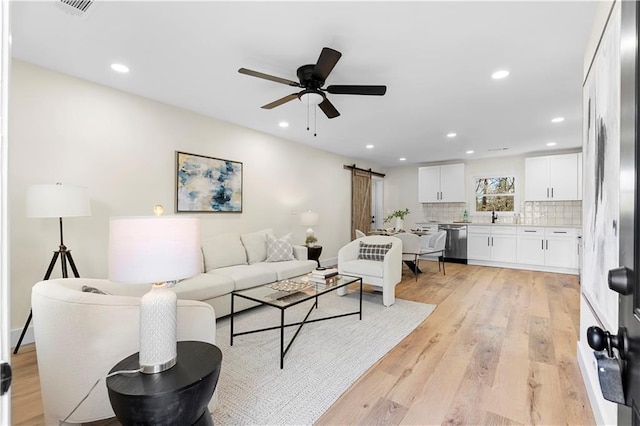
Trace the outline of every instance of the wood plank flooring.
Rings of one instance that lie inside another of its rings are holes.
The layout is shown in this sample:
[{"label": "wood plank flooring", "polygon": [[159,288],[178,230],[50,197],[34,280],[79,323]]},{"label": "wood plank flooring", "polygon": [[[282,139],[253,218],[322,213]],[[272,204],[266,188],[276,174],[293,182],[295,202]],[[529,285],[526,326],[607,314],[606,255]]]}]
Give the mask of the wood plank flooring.
[{"label": "wood plank flooring", "polygon": [[[357,381],[316,423],[322,425],[353,424],[485,424],[490,425],[551,424],[595,425],[576,359],[576,346],[579,318],[579,287],[576,276],[453,264],[447,264],[447,275],[443,276],[434,262],[422,262],[423,272],[416,282],[412,273],[404,266],[402,282],[397,286],[395,297],[438,305],[433,314]],[[35,349],[30,344],[11,358],[15,374],[12,392],[13,425],[43,425]]]}]

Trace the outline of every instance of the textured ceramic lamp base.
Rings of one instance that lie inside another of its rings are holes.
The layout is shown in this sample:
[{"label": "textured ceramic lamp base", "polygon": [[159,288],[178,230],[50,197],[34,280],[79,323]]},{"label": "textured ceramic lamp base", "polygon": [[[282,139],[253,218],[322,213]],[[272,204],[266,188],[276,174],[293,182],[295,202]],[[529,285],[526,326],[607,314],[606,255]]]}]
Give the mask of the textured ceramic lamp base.
[{"label": "textured ceramic lamp base", "polygon": [[166,370],[176,365],[177,353],[177,298],[175,293],[163,284],[154,284],[151,290],[141,298],[140,313],[140,346],[139,361],[142,372],[148,374],[158,373]]}]

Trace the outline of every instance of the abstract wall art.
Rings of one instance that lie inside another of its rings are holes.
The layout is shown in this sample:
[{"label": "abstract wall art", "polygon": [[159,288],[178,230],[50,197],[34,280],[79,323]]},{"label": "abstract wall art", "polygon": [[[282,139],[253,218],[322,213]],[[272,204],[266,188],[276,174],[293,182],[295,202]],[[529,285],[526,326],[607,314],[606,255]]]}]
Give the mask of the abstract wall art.
[{"label": "abstract wall art", "polygon": [[583,187],[584,257],[581,288],[597,317],[608,330],[618,330],[618,294],[608,289],[607,283],[608,271],[619,266],[619,236],[618,232],[619,214],[620,156],[620,18],[618,7],[610,20],[604,33],[583,87],[583,145],[584,165],[583,169],[584,183]]},{"label": "abstract wall art", "polygon": [[242,213],[242,206],[243,164],[240,162],[180,152],[176,152],[176,212],[219,212]]}]

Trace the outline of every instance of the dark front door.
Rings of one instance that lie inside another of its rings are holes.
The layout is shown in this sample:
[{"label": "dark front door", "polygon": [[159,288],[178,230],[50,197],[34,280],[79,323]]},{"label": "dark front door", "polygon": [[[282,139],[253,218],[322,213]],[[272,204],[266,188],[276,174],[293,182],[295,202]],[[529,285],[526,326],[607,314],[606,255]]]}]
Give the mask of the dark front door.
[{"label": "dark front door", "polygon": [[601,387],[605,398],[619,402],[618,417],[618,424],[631,425],[640,425],[640,193],[640,175],[638,168],[640,164],[640,122],[638,96],[639,81],[638,68],[638,26],[640,10],[636,1],[622,1],[621,6],[620,61],[621,70],[620,103],[620,186],[619,209],[619,268],[609,271],[608,285],[611,290],[619,293],[619,330],[603,330],[592,326],[588,331],[589,344],[595,349],[598,362]]}]

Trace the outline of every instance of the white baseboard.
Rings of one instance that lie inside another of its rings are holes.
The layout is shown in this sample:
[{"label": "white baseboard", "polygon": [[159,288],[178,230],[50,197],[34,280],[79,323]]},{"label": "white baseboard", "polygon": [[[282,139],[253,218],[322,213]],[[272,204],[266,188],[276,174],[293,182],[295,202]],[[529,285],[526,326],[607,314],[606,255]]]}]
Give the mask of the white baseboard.
[{"label": "white baseboard", "polygon": [[[21,344],[21,347],[28,344],[34,343],[35,341],[33,326],[31,324],[27,330]],[[11,330],[10,339],[10,343],[12,349],[17,345],[18,341],[23,329],[22,328],[18,329]]]},{"label": "white baseboard", "polygon": [[337,265],[337,261],[338,261],[337,257],[333,257],[335,258],[330,258],[321,260],[320,263],[322,267],[326,267],[333,266]]},{"label": "white baseboard", "polygon": [[473,260],[469,259],[467,263],[470,265],[486,266],[493,267],[498,267],[510,269],[530,270],[533,271],[548,272],[565,274],[578,275],[578,268],[568,268],[558,267],[539,265],[529,265],[513,263],[500,262],[480,260]]}]

